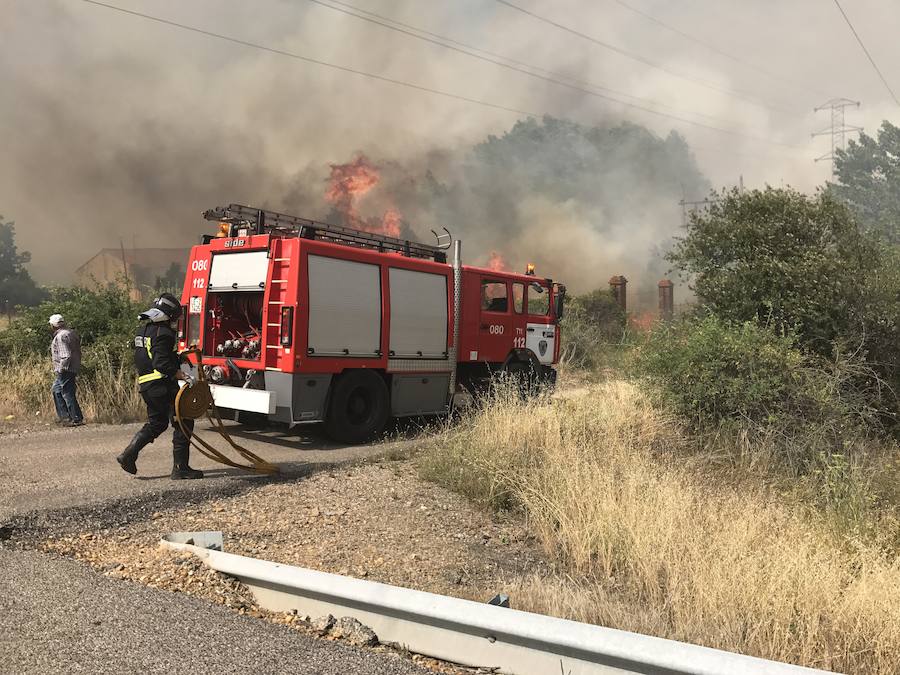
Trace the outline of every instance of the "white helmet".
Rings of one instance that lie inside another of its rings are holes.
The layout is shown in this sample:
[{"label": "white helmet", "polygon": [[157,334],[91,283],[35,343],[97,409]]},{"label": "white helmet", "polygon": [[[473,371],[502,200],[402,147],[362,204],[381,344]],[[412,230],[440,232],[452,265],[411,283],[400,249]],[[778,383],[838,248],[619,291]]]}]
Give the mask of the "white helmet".
[{"label": "white helmet", "polygon": [[164,293],[155,299],[152,307],[139,315],[139,320],[148,320],[155,323],[164,322],[172,322],[177,321],[181,311],[181,306],[178,300],[172,294]]}]

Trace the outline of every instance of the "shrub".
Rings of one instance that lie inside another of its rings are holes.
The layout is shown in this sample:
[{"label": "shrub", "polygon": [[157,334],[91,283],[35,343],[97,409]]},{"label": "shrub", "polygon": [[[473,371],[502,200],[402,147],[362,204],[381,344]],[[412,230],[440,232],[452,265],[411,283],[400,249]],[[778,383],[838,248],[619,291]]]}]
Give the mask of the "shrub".
[{"label": "shrub", "polygon": [[849,208],[826,191],[810,197],[789,189],[769,189],[744,192],[736,190],[719,193],[706,211],[692,213],[685,235],[675,245],[668,257],[692,282],[692,287],[705,310],[725,321],[761,323],[793,336],[802,352],[832,360],[836,351],[850,350],[869,367],[856,368],[857,388],[878,394],[869,402],[881,411],[885,419],[897,419],[897,397],[890,392],[900,387],[900,269],[900,258],[897,251],[860,232]]},{"label": "shrub", "polygon": [[79,333],[85,353],[85,366],[89,369],[91,360],[90,347],[96,343],[103,346],[102,352],[109,354],[116,352],[130,352],[131,337],[137,322],[137,316],[141,309],[130,299],[127,290],[114,286],[98,290],[93,290],[79,287],[51,289],[48,298],[35,307],[24,309],[0,335],[0,362],[8,361],[13,354],[20,356],[24,354],[46,355],[52,338],[52,331],[47,321],[52,314],[59,313],[64,316],[67,324]]},{"label": "shrub", "polygon": [[830,355],[832,340],[856,334],[855,318],[859,293],[870,268],[880,263],[879,249],[873,241],[860,234],[846,206],[823,192],[813,198],[792,190],[767,188],[763,191],[740,192],[736,189],[717,195],[707,211],[692,213],[685,236],[677,241],[668,258],[685,274],[690,275],[696,295],[710,312],[723,319],[739,322],[760,321],[784,330],[795,331],[799,343],[824,355]]},{"label": "shrub", "polygon": [[638,352],[638,373],[649,377],[654,384],[665,393],[665,401],[677,412],[698,426],[727,419],[741,418],[757,422],[764,422],[781,413],[785,401],[799,384],[796,380],[804,361],[791,336],[781,336],[754,323],[732,324],[710,315],[696,319],[686,319],[677,323],[659,325]]},{"label": "shrub", "polygon": [[[131,362],[112,357],[96,347],[92,347],[91,356],[92,365],[79,376],[77,385],[79,402],[88,421],[106,423],[119,423],[140,419],[144,414],[144,403],[137,391]],[[50,385],[53,378],[48,358],[32,355],[19,355],[3,367],[5,385],[0,400],[0,415],[13,415],[13,420],[34,419],[51,420],[55,418],[55,409],[50,390]]]},{"label": "shrub", "polygon": [[61,312],[68,324],[78,332],[82,341],[82,369],[78,379],[79,401],[88,419],[92,421],[109,422],[132,420],[140,416],[142,407],[141,398],[136,394],[132,353],[132,337],[140,309],[130,299],[126,290],[111,287],[101,290],[90,290],[82,288],[52,288],[48,299],[34,307],[25,309],[0,335],[0,362],[7,380],[0,406],[5,413],[19,417],[41,415],[52,420],[54,406],[49,392],[52,376],[48,352],[52,334],[48,321],[50,315]]},{"label": "shrub", "polygon": [[830,360],[804,354],[798,347],[795,337],[752,322],[732,323],[710,314],[657,327],[638,351],[635,363],[637,374],[646,377],[667,405],[683,417],[695,431],[718,432],[729,425],[735,433],[753,433],[757,444],[764,438],[778,456],[796,471],[805,471],[821,457],[848,453],[876,422],[874,412],[868,403],[877,396],[859,385],[868,382],[866,364],[838,353]]},{"label": "shrub", "polygon": [[562,324],[563,346],[562,361],[568,365],[590,369],[599,367],[609,360],[610,348],[621,344],[626,338],[626,316],[609,289],[597,289],[587,294],[574,297],[568,302]]}]

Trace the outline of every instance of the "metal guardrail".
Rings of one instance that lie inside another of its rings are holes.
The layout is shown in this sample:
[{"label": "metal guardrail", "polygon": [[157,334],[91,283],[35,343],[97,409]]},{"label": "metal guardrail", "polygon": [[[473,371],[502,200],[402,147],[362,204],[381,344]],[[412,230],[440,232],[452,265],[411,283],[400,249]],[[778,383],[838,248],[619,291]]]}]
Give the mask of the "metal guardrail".
[{"label": "metal guardrail", "polygon": [[800,675],[827,672],[732,653],[714,649],[475,602],[251,558],[201,547],[208,544],[221,546],[219,533],[180,533],[163,540],[164,545],[196,554],[211,568],[239,579],[251,589],[261,608],[277,612],[295,611],[308,616],[351,616],[374,630],[381,642],[397,644],[417,653],[464,665],[487,667],[518,675],[581,675],[634,673],[676,675]]}]

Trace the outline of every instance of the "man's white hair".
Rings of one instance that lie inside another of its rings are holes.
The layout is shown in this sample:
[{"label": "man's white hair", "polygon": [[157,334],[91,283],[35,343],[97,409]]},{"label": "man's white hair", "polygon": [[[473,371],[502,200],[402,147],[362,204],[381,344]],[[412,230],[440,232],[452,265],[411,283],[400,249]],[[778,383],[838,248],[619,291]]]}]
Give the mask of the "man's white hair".
[{"label": "man's white hair", "polygon": [[53,327],[57,327],[64,324],[64,317],[60,314],[54,314],[49,317],[49,324]]}]

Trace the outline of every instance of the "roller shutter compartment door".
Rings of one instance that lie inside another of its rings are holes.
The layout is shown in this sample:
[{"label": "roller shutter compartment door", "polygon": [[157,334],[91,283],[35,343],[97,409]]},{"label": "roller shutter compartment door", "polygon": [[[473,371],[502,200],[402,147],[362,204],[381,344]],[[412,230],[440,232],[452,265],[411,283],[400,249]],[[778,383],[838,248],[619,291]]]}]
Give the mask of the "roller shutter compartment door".
[{"label": "roller shutter compartment door", "polygon": [[375,265],[320,256],[309,255],[308,262],[309,297],[308,301],[309,325],[308,347],[312,356],[378,356],[381,339],[381,304],[380,267]]},{"label": "roller shutter compartment door", "polygon": [[390,330],[390,356],[397,358],[446,358],[448,337],[448,278],[443,275],[390,267],[389,276],[391,299]]}]

